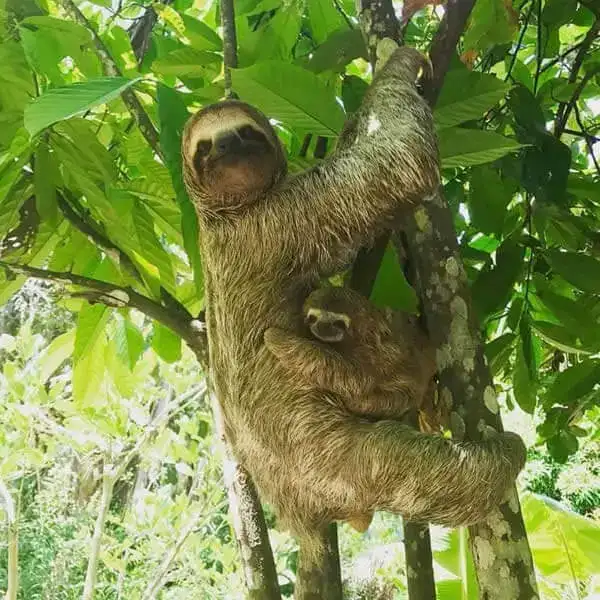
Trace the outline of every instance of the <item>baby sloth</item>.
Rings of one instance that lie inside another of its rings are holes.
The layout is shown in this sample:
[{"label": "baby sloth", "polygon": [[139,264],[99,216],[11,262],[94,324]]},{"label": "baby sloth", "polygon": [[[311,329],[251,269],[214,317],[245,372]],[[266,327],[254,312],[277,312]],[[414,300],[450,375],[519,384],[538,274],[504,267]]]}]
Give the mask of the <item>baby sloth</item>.
[{"label": "baby sloth", "polygon": [[339,395],[350,412],[373,420],[388,419],[400,419],[410,411],[419,410],[421,429],[429,432],[440,431],[440,416],[434,408],[431,401],[433,379],[436,369],[433,349],[415,319],[404,313],[380,310],[358,293],[348,288],[338,287],[324,287],[312,292],[305,301],[303,309],[304,320],[307,327],[306,336],[275,328],[268,329],[264,334],[267,347],[289,371],[289,375],[307,384]]},{"label": "baby sloth", "polygon": [[[276,328],[269,328],[265,333],[266,346],[289,372],[289,376],[298,380],[338,395],[350,412],[371,420],[400,419],[410,411],[418,411],[420,430],[432,433],[441,431],[441,424],[447,420],[434,404],[433,376],[436,370],[433,348],[414,318],[404,313],[378,309],[360,294],[348,288],[336,287],[323,287],[312,292],[304,302],[303,313],[307,329],[304,336]],[[373,516],[372,512],[350,516],[347,521],[355,529],[362,532],[367,531]]]}]

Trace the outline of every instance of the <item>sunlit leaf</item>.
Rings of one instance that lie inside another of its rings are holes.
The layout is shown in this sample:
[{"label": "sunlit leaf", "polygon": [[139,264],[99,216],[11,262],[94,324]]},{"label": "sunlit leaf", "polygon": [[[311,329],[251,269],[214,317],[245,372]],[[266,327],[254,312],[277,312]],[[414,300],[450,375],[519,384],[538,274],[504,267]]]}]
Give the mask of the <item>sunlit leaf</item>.
[{"label": "sunlit leaf", "polygon": [[181,338],[170,329],[160,323],[156,322],[154,324],[154,332],[152,338],[152,347],[159,356],[168,363],[174,362],[180,359],[182,350],[181,345]]},{"label": "sunlit leaf", "polygon": [[74,116],[101,104],[105,104],[118,97],[120,93],[135,84],[139,79],[128,79],[120,77],[106,77],[79,83],[74,83],[68,86],[53,88],[30,102],[25,109],[25,125],[29,133],[33,136],[54,123]]},{"label": "sunlit leaf", "polygon": [[[309,132],[315,135],[332,136],[337,135],[344,123],[344,112],[336,100],[333,90],[326,87],[316,75],[304,69],[284,62],[268,61],[243,69],[233,70],[232,75],[233,86],[242,99],[257,106],[266,114],[301,132]],[[312,90],[310,94],[305,93],[308,89]]]},{"label": "sunlit leaf", "polygon": [[522,144],[493,132],[475,129],[449,128],[439,132],[439,139],[440,153],[442,160],[442,166],[446,168],[471,166],[491,162],[522,147]]},{"label": "sunlit leaf", "polygon": [[481,118],[485,113],[502,99],[510,88],[508,84],[491,75],[470,71],[464,67],[449,72],[444,79],[444,84],[435,108],[434,115],[436,127],[440,129],[451,127],[470,120]]}]

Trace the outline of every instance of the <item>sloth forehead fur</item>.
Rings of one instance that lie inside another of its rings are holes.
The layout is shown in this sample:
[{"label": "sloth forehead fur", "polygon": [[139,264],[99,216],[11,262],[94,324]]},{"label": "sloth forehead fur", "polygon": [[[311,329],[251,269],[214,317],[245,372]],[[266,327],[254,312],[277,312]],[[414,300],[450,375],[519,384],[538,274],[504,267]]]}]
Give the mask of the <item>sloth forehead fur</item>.
[{"label": "sloth forehead fur", "polygon": [[[248,125],[264,134],[270,141],[274,133],[267,119],[256,110],[254,115],[249,112],[250,107],[241,102],[230,100],[212,105],[198,112],[190,121],[186,129],[186,138],[184,142],[184,152],[192,157],[199,142],[204,141],[213,141],[222,133],[237,129]],[[259,121],[258,117],[263,117]],[[264,123],[259,122],[264,120]]]}]

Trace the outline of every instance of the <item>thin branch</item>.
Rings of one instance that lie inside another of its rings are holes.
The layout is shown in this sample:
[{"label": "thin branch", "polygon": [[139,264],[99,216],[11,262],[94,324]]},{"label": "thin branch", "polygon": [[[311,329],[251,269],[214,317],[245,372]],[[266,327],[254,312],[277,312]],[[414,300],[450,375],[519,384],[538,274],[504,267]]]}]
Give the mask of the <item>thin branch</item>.
[{"label": "thin branch", "polygon": [[[127,253],[101,232],[101,226],[89,217],[85,218],[81,215],[82,210],[76,198],[66,189],[64,194],[69,197],[69,202],[62,194],[58,194],[58,203],[64,215],[70,223],[90,239],[94,243],[103,249],[118,264],[123,267],[128,274],[142,286],[146,287],[142,275]],[[167,308],[172,308],[179,316],[188,316],[189,314],[186,308],[161,285],[159,291],[160,297]],[[78,211],[72,207],[71,203],[76,204]]]},{"label": "thin branch", "polygon": [[[574,83],[577,79],[581,67],[591,45],[598,37],[600,30],[600,18],[598,16],[580,45],[576,56],[571,67],[570,74],[568,80],[569,83]],[[589,79],[590,71],[583,77],[583,84],[576,97],[576,91],[571,99],[568,103],[560,103],[557,112],[555,122],[555,136],[559,138],[567,124],[569,114],[581,91]]]},{"label": "thin branch", "polygon": [[590,155],[597,172],[600,176],[600,166],[596,158],[594,150],[594,140],[599,140],[593,136],[587,134],[579,109],[576,104],[574,106],[574,110],[577,123],[581,130],[587,146]]},{"label": "thin branch", "polygon": [[91,301],[99,302],[115,308],[127,307],[136,309],[153,319],[162,323],[176,333],[196,352],[203,347],[202,324],[189,315],[185,318],[168,309],[151,299],[136,292],[130,287],[125,287],[67,272],[58,272],[0,260],[0,266],[9,271],[16,272],[29,277],[60,282],[66,282],[92,291],[75,294]]},{"label": "thin branch", "polygon": [[224,73],[225,93],[226,97],[233,97],[234,95],[232,88],[231,75],[231,69],[237,67],[237,41],[235,23],[235,17],[234,0],[221,0],[220,9],[221,7],[221,23],[223,31],[223,49]]},{"label": "thin branch", "polygon": [[537,0],[537,24],[536,47],[536,65],[533,92],[535,95],[537,92],[543,54],[542,41],[542,0]]},{"label": "thin branch", "polygon": [[474,5],[475,0],[447,0],[445,14],[433,40],[430,52],[430,56],[433,68],[433,77],[425,91],[425,95],[431,106],[435,105],[452,58],[455,54],[458,42]]},{"label": "thin branch", "polygon": [[[128,30],[131,43],[134,53],[139,64],[141,64],[149,46],[151,34],[158,17],[156,12],[152,6],[149,6],[141,17],[135,21],[133,25]],[[174,0],[162,0],[161,4],[168,5],[172,4]]]},{"label": "thin branch", "polygon": [[[62,4],[66,11],[71,15],[73,19],[90,33],[105,74],[112,77],[123,76],[117,64],[112,57],[107,47],[97,33],[77,6],[73,0],[62,0]],[[163,158],[162,152],[159,141],[159,135],[150,118],[133,90],[127,88],[121,95],[124,102],[130,112],[135,119],[139,127],[142,134],[155,153],[159,157]]]},{"label": "thin branch", "polygon": [[580,96],[588,82],[600,72],[600,66],[595,67],[597,68],[592,69],[586,73],[577,86],[574,91],[571,98],[566,105],[562,105],[564,109],[561,117],[559,107],[559,114],[557,114],[557,118],[555,132],[555,137],[560,138],[568,121],[571,112],[575,106]]},{"label": "thin branch", "polygon": [[519,37],[516,44],[514,52],[511,58],[511,60],[504,79],[505,83],[510,77],[515,64],[517,59],[518,53],[522,46],[523,41],[529,22],[534,6],[533,1],[525,18],[525,21],[521,29]]}]

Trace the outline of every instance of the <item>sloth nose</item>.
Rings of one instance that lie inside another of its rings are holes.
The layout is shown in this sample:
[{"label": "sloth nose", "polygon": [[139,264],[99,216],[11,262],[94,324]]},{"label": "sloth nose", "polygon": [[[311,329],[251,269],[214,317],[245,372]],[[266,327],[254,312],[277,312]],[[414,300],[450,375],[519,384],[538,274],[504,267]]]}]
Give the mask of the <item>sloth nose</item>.
[{"label": "sloth nose", "polygon": [[241,145],[241,141],[239,137],[236,132],[226,132],[217,137],[214,142],[213,147],[215,152],[217,156],[221,156],[226,154],[236,149]]}]

